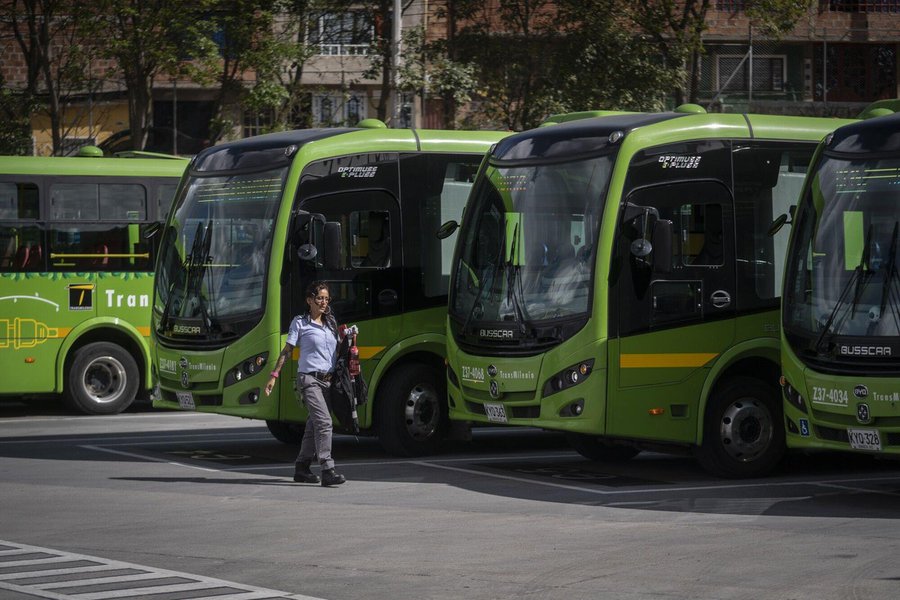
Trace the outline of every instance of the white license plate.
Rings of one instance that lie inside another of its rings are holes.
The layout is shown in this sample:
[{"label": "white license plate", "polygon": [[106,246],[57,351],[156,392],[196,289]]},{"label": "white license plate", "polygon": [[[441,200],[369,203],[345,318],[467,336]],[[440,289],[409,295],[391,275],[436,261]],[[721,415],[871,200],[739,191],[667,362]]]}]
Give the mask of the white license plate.
[{"label": "white license plate", "polygon": [[879,432],[875,429],[852,429],[848,428],[848,437],[851,448],[859,450],[881,451],[882,447]]},{"label": "white license plate", "polygon": [[488,419],[488,421],[498,423],[508,423],[507,416],[503,404],[497,403],[485,403],[483,408]]},{"label": "white license plate", "polygon": [[191,392],[175,392],[180,406],[180,408],[187,410],[195,410],[196,408],[194,400]]}]

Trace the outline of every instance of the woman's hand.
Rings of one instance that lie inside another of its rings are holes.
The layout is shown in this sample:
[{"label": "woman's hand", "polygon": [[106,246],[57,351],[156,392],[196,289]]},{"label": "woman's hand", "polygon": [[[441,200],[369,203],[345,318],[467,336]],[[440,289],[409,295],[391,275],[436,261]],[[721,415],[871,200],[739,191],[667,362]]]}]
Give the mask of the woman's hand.
[{"label": "woman's hand", "polygon": [[276,379],[273,375],[272,377],[270,377],[265,387],[265,393],[268,397],[271,393],[276,381]]}]

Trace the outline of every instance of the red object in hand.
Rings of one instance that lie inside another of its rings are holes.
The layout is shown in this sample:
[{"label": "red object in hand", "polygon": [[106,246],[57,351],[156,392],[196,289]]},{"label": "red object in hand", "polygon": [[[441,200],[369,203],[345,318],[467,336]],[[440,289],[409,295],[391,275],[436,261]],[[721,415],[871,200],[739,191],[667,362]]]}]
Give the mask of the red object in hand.
[{"label": "red object in hand", "polygon": [[348,369],[349,373],[352,377],[358,376],[360,372],[359,353],[356,344],[356,337],[354,334],[349,351]]}]

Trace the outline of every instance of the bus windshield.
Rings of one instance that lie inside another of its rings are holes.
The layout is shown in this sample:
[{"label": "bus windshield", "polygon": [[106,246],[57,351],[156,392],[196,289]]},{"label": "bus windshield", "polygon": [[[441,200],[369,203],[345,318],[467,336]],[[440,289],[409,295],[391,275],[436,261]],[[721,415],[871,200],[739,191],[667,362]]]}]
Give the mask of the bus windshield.
[{"label": "bus windshield", "polygon": [[493,341],[522,341],[537,334],[532,326],[545,320],[586,318],[590,309],[590,294],[596,242],[605,192],[612,168],[612,157],[602,156],[579,161],[521,166],[489,166],[473,194],[465,215],[450,304],[450,315],[464,331],[472,324],[482,328],[489,323],[505,328]]},{"label": "bus windshield", "polygon": [[[192,177],[187,182],[183,199],[178,205],[165,233],[156,282],[156,310],[159,315],[158,330],[161,334],[199,334],[213,339],[228,333],[225,325],[259,316],[264,306],[266,273],[272,244],[273,231],[288,167],[258,173]],[[187,320],[178,326],[178,320]]]},{"label": "bus windshield", "polygon": [[897,194],[900,183],[900,158],[852,160],[824,157],[798,210],[796,240],[789,258],[785,295],[784,320],[786,330],[805,336],[806,350],[821,355],[834,356],[841,353],[833,340],[838,336],[881,338],[900,335],[900,281],[897,276],[898,232],[900,228],[900,205]]}]

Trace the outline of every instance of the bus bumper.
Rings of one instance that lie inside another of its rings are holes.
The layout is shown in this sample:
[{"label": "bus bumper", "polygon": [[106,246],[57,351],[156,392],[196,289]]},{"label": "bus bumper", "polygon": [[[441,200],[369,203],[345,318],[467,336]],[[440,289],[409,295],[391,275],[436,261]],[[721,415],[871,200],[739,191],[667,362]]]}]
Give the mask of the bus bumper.
[{"label": "bus bumper", "polygon": [[447,371],[449,416],[451,420],[494,425],[526,426],[578,433],[601,434],[605,421],[606,391],[606,369],[594,368],[595,362],[590,360],[578,362],[545,376],[541,371],[541,357],[516,359],[479,357],[473,361],[450,361]]},{"label": "bus bumper", "polygon": [[793,371],[786,369],[782,389],[784,401],[786,443],[789,448],[835,450],[875,454],[900,455],[900,379],[891,378],[824,376],[805,369]]}]

